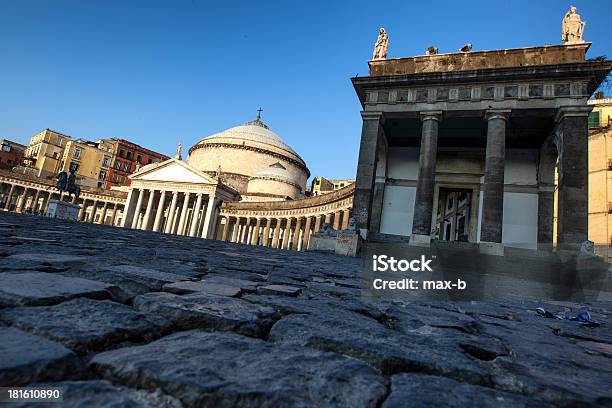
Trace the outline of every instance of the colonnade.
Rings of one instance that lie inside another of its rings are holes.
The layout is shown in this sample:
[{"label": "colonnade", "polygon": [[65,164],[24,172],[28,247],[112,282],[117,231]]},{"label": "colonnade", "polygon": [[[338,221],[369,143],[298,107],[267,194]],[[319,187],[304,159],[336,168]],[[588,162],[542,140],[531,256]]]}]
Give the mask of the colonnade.
[{"label": "colonnade", "polygon": [[[22,183],[17,180],[13,182],[5,179],[0,182],[0,210],[21,213],[46,215],[51,200],[61,198],[59,191],[52,186],[27,181]],[[78,220],[92,223],[112,225],[117,225],[120,221],[124,202],[119,198],[82,192],[78,202],[74,202],[74,195],[72,202],[82,207],[78,214]]]},{"label": "colonnade", "polygon": [[141,188],[131,188],[126,201],[126,214],[122,221],[122,227],[195,237],[208,238],[213,238],[218,217],[218,209],[219,201],[214,195],[197,192],[164,190]]},{"label": "colonnade", "polygon": [[235,215],[221,214],[220,227],[217,239],[229,242],[263,246],[281,249],[288,249],[301,251],[307,249],[311,235],[319,230],[325,223],[330,224],[335,230],[343,230],[348,229],[351,212],[349,208],[336,210],[332,212],[313,215],[292,214],[275,216]]}]

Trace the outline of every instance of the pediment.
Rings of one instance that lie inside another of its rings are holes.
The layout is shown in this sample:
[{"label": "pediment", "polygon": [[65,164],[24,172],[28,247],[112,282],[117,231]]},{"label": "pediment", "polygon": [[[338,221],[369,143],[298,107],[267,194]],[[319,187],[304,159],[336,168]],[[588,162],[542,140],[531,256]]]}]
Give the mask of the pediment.
[{"label": "pediment", "polygon": [[150,168],[148,166],[144,168],[130,177],[132,180],[153,181],[160,181],[205,184],[217,184],[217,180],[198,170],[176,159],[169,159],[164,162],[157,164]]}]

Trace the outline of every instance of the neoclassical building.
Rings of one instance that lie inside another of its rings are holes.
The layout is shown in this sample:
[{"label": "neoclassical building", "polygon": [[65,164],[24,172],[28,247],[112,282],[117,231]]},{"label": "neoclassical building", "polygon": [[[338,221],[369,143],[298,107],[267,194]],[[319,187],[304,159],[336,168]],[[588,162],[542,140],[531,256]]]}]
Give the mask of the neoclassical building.
[{"label": "neoclassical building", "polygon": [[590,43],[580,42],[559,45],[487,51],[463,52],[369,61],[369,76],[352,78],[361,105],[363,123],[357,174],[354,211],[357,227],[368,240],[385,240],[392,235],[408,237],[411,244],[427,246],[433,240],[480,242],[482,247],[501,248],[505,245],[529,247],[550,246],[553,242],[553,218],[557,217],[556,241],[561,244],[581,243],[588,238],[588,117],[592,108],[586,102],[612,68],[611,61],[589,60],[585,56]]},{"label": "neoclassical building", "polygon": [[263,122],[259,115],[256,119],[202,139],[190,149],[186,161],[182,161],[179,152],[175,158],[145,166],[132,176],[121,225],[130,228],[213,239],[285,249],[306,250],[312,233],[317,231],[325,222],[337,229],[346,229],[351,215],[353,185],[319,197],[306,197],[304,193],[310,172],[303,159]]}]

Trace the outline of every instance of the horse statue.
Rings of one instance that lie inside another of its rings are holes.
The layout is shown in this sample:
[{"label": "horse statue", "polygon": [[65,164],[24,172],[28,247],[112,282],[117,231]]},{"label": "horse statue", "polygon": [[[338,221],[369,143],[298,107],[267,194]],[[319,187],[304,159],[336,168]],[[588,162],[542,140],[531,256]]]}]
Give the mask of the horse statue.
[{"label": "horse statue", "polygon": [[60,172],[56,177],[57,181],[58,180],[55,187],[59,190],[60,194],[60,199],[64,191],[68,192],[68,198],[70,199],[71,194],[74,194],[75,198],[75,202],[79,198],[80,194],[80,187],[76,183],[76,176],[72,168],[69,174],[64,171]]}]

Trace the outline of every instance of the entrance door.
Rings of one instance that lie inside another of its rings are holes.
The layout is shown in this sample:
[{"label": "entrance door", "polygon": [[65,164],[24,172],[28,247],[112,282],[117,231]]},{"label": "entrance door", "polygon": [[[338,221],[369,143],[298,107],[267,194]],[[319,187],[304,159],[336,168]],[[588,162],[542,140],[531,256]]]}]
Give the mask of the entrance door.
[{"label": "entrance door", "polygon": [[472,191],[465,189],[440,188],[437,212],[437,229],[440,240],[449,241],[468,241],[470,208]]}]

